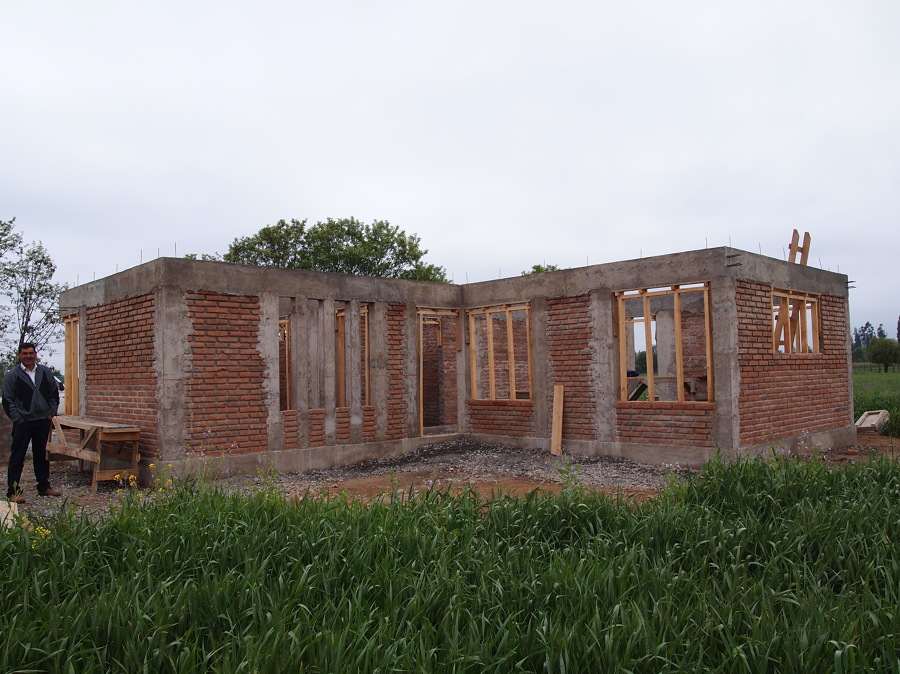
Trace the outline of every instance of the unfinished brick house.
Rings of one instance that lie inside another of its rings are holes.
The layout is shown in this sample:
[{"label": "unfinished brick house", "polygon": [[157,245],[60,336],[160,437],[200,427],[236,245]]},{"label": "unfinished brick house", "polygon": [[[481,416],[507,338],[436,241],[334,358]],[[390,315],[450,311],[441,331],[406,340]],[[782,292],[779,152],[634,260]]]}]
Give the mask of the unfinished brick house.
[{"label": "unfinished brick house", "polygon": [[[801,440],[829,448],[854,443],[846,276],[728,248],[717,248],[464,285],[438,284],[164,258],[67,291],[60,300],[67,330],[67,413],[140,427],[142,455],[174,461],[199,452],[220,454],[235,469],[252,470],[260,463],[282,471],[321,468],[407,452],[422,444],[453,437],[547,449],[561,446],[569,453],[699,465],[720,450],[728,457],[774,443],[793,446]],[[650,354],[647,372],[637,373],[635,356]]]}]

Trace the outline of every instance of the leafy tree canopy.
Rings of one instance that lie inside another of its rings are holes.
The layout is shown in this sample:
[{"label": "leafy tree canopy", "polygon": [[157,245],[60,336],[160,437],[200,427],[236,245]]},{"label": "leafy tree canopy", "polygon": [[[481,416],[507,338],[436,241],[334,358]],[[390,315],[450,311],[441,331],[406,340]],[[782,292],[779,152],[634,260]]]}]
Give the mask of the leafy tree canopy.
[{"label": "leafy tree canopy", "polygon": [[559,270],[558,266],[552,264],[548,265],[544,264],[536,264],[532,266],[531,270],[526,270],[521,272],[522,276],[541,273],[555,271]]},{"label": "leafy tree canopy", "polygon": [[353,218],[335,219],[329,218],[324,222],[318,222],[308,227],[306,220],[280,220],[274,225],[266,226],[252,236],[235,239],[221,259],[228,262],[264,266],[273,266],[379,277],[444,282],[448,281],[444,268],[421,261],[428,251],[420,247],[420,237],[408,234],[386,221],[377,220],[367,225]]},{"label": "leafy tree canopy", "polygon": [[2,351],[0,358],[4,367],[15,365],[18,346],[23,341],[35,343],[38,351],[61,339],[61,325],[58,313],[59,295],[67,286],[52,282],[57,266],[41,242],[23,243],[21,235],[14,231],[15,218],[7,222],[0,221],[0,294],[8,300],[0,308],[0,334],[2,338]]},{"label": "leafy tree canopy", "polygon": [[862,327],[853,329],[853,343],[854,347],[861,347],[866,348],[872,339],[876,338],[876,331],[870,322],[866,322]]},{"label": "leafy tree canopy", "polygon": [[870,341],[867,350],[867,362],[879,364],[884,366],[884,371],[888,372],[890,364],[900,363],[900,343],[896,340],[888,338],[880,338],[876,337]]}]

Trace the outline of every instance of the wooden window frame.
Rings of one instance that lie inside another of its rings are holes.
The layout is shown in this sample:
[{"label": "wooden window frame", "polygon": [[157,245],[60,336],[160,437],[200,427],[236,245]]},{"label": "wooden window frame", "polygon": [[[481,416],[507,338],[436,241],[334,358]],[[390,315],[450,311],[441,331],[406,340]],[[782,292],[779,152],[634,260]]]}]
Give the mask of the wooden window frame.
[{"label": "wooden window frame", "polygon": [[782,355],[809,355],[821,353],[820,306],[820,296],[816,294],[773,288],[771,292],[773,352]]},{"label": "wooden window frame", "polygon": [[64,378],[65,394],[63,414],[67,415],[78,416],[80,404],[79,392],[80,388],[79,375],[79,357],[80,345],[79,314],[72,314],[63,318],[64,330]]},{"label": "wooden window frame", "polygon": [[[507,304],[479,307],[467,310],[470,354],[470,383],[469,400],[533,400],[533,382],[530,302]],[[507,331],[507,347],[509,392],[508,397],[498,398],[496,391],[496,369],[494,359],[494,339],[493,330],[489,329],[494,315],[502,312],[505,316]],[[528,386],[527,397],[519,397],[520,392],[516,388],[514,337],[512,312],[525,311],[526,351],[528,374]],[[488,379],[488,397],[478,397],[478,356],[476,329],[476,318],[484,315],[486,322],[486,340]]]},{"label": "wooden window frame", "polygon": [[[617,318],[616,323],[616,334],[619,344],[619,400],[625,402],[636,402],[649,405],[656,403],[656,387],[662,377],[655,373],[653,363],[653,342],[652,327],[655,319],[651,314],[651,298],[661,296],[671,296],[673,304],[675,363],[675,397],[677,402],[714,402],[714,386],[711,313],[709,294],[709,282],[694,282],[655,288],[639,288],[615,292]],[[706,376],[706,400],[698,401],[686,396],[684,364],[681,305],[682,295],[703,293]],[[644,327],[645,349],[647,356],[647,376],[643,378],[647,393],[647,400],[630,400],[627,355],[629,324],[642,323]],[[642,300],[642,315],[638,317],[627,317],[626,301],[636,299]]]}]

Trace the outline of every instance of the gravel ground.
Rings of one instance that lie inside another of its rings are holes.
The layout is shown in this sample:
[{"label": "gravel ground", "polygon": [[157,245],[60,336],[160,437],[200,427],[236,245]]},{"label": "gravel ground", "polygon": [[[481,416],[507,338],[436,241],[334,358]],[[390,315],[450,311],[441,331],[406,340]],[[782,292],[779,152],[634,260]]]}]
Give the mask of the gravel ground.
[{"label": "gravel ground", "polygon": [[[352,465],[321,471],[286,473],[269,476],[236,476],[215,481],[216,486],[226,490],[252,491],[266,485],[273,486],[290,498],[298,498],[305,494],[342,493],[363,497],[371,497],[391,489],[416,491],[433,486],[471,485],[487,491],[498,487],[506,491],[525,491],[538,487],[556,491],[567,482],[579,484],[587,488],[635,494],[654,494],[665,484],[665,472],[658,467],[626,460],[603,457],[554,457],[540,450],[517,449],[502,445],[487,445],[461,439],[453,441],[424,446],[402,457],[371,460]],[[23,476],[27,502],[19,506],[19,512],[34,520],[50,515],[64,504],[93,517],[103,516],[119,502],[123,494],[120,486],[112,482],[100,482],[96,495],[90,493],[90,475],[79,471],[73,464],[57,463],[52,466],[52,484],[63,492],[62,498],[38,497],[30,483],[30,459]]]},{"label": "gravel ground", "polygon": [[[289,498],[300,498],[307,494],[341,494],[369,498],[391,491],[418,491],[434,486],[470,486],[488,493],[498,488],[506,492],[523,493],[536,488],[557,492],[565,483],[576,483],[586,488],[644,498],[654,495],[667,484],[667,471],[663,467],[607,457],[554,457],[541,450],[520,449],[459,439],[453,441],[424,446],[402,457],[371,460],[348,466],[319,471],[287,473],[270,476],[237,476],[219,480],[214,484],[225,490],[250,491],[272,485]],[[111,482],[100,483],[96,494],[90,494],[90,477],[71,464],[57,463],[52,468],[52,478],[55,486],[63,492],[63,498],[39,498],[27,481],[33,479],[29,460],[24,474],[27,503],[18,507],[21,513],[34,520],[50,515],[65,504],[94,517],[103,516],[123,498],[119,486]],[[875,453],[900,457],[899,440],[877,436],[861,437],[859,446],[849,451],[830,452],[823,458],[831,463],[864,460]]]}]

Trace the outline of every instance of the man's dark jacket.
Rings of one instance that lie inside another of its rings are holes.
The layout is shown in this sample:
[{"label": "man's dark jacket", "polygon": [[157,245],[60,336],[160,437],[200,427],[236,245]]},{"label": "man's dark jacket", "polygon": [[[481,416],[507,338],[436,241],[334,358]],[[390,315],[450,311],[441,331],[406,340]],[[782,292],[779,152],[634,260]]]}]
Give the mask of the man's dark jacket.
[{"label": "man's dark jacket", "polygon": [[24,421],[34,421],[58,415],[59,395],[57,382],[51,370],[44,365],[36,364],[35,383],[32,384],[30,377],[20,365],[7,372],[2,385],[3,399],[2,403],[4,410],[14,425]]}]

